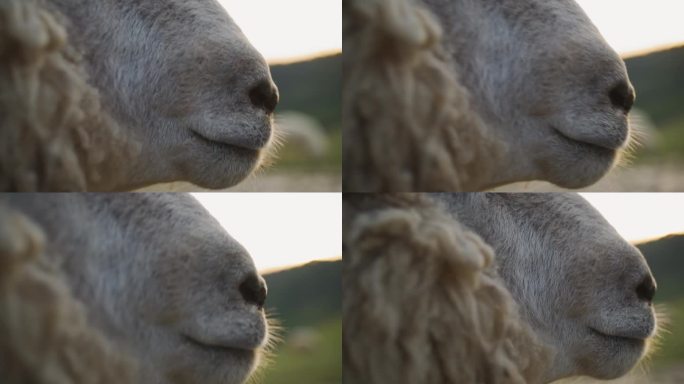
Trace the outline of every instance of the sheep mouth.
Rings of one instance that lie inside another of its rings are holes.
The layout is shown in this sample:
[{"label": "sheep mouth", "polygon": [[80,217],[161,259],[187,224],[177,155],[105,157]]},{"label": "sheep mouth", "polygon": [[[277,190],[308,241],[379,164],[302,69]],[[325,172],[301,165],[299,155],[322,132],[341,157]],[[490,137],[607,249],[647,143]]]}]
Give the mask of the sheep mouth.
[{"label": "sheep mouth", "polygon": [[615,334],[611,334],[600,331],[592,327],[589,327],[589,330],[592,335],[607,341],[624,343],[628,343],[637,346],[643,346],[648,338],[642,338],[638,337],[621,335]]},{"label": "sheep mouth", "polygon": [[204,144],[221,151],[229,151],[235,153],[239,156],[248,157],[254,157],[258,156],[262,148],[260,147],[253,147],[232,143],[222,141],[218,141],[210,139],[194,131],[191,131],[191,134],[194,139]]},{"label": "sheep mouth", "polygon": [[209,352],[213,353],[228,354],[235,355],[244,358],[252,358],[257,352],[259,348],[248,348],[228,345],[208,344],[197,340],[187,335],[183,335],[183,340],[188,344],[194,348],[203,350]]},{"label": "sheep mouth", "polygon": [[612,146],[584,140],[578,140],[570,137],[566,135],[558,129],[552,126],[552,132],[562,141],[576,147],[580,147],[603,156],[614,156],[621,146]]}]

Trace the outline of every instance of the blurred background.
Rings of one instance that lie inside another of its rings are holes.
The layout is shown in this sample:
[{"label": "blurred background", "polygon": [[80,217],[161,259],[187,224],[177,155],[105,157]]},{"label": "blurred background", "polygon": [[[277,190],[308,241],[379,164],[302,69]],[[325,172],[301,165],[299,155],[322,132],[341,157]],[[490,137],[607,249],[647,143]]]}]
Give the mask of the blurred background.
[{"label": "blurred background", "polygon": [[233,193],[229,194],[201,193],[194,195],[231,235],[247,249],[268,285],[266,308],[269,317],[277,321],[282,329],[279,333],[282,341],[277,344],[269,363],[256,374],[255,384],[342,384],[342,323],[341,296],[342,214],[340,193]]},{"label": "blurred background", "polygon": [[[682,19],[684,4],[681,0],[577,0],[605,37],[608,42],[624,59],[637,95],[635,106],[630,116],[630,123],[642,145],[626,159],[625,164],[616,168],[600,181],[584,190],[589,191],[638,191],[667,192],[684,191],[684,23]],[[558,191],[562,189],[545,182],[529,182],[515,184],[498,189],[508,191]]]},{"label": "blurred background", "polygon": [[623,384],[677,384],[684,383],[684,216],[684,194],[659,193],[655,194],[624,193],[620,194],[604,193],[598,194],[587,193],[582,194],[609,222],[622,236],[639,248],[647,260],[658,286],[655,298],[656,309],[665,315],[660,320],[659,340],[653,348],[650,357],[630,375],[614,381],[600,381],[585,379],[571,379],[560,381],[565,384],[573,383],[590,384],[608,383]]}]

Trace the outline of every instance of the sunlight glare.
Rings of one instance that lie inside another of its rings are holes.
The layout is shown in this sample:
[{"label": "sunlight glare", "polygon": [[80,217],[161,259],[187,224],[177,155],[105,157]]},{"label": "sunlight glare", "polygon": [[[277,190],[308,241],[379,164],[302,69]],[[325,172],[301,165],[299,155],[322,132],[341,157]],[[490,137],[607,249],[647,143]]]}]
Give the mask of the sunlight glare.
[{"label": "sunlight glare", "polygon": [[342,48],[342,0],[219,0],[256,49],[272,64],[289,62],[327,53],[340,52]]},{"label": "sunlight glare", "polygon": [[581,193],[582,197],[589,201],[624,238],[633,243],[656,239],[671,234],[684,233],[684,194],[670,193]]},{"label": "sunlight glare", "polygon": [[262,273],[306,263],[315,260],[340,258],[342,254],[342,212],[341,194],[336,193],[195,193],[194,197],[213,215],[232,237],[245,247],[252,257],[258,270]]},{"label": "sunlight glare", "polygon": [[626,57],[672,46],[684,44],[684,23],[682,19],[684,12],[684,1],[680,0],[578,0],[578,2],[596,25],[612,47],[622,55]]}]

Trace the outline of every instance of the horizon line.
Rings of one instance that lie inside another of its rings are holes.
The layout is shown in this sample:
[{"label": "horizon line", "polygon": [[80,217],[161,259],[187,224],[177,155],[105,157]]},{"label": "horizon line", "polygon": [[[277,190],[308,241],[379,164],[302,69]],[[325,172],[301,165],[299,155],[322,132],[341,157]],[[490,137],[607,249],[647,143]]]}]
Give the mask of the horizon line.
[{"label": "horizon line", "polygon": [[325,258],[315,259],[304,262],[274,267],[270,267],[259,270],[258,273],[261,275],[271,274],[301,267],[312,263],[321,262],[331,262],[338,261],[342,260],[342,256],[331,257]]},{"label": "horizon line", "polygon": [[684,41],[680,41],[678,42],[670,43],[666,43],[652,46],[647,48],[638,49],[627,51],[620,53],[620,58],[627,59],[644,56],[654,53],[665,51],[678,48],[684,48]]},{"label": "horizon line", "polygon": [[323,50],[303,55],[289,56],[276,57],[268,59],[267,60],[268,65],[282,65],[291,64],[299,62],[309,61],[314,59],[337,55],[342,53],[342,49],[334,48],[333,49]]},{"label": "horizon line", "polygon": [[[270,65],[284,65],[313,60],[319,58],[338,55],[343,53],[342,48],[334,48],[330,49],[322,50],[310,53],[290,56],[278,56],[266,59],[267,63]],[[619,53],[620,57],[624,59],[628,59],[647,55],[658,52],[679,48],[684,48],[684,40],[676,42],[660,44],[648,47],[624,51]]]},{"label": "horizon line", "polygon": [[662,235],[657,235],[653,237],[649,237],[637,240],[629,240],[629,242],[633,245],[637,245],[654,242],[657,241],[670,237],[675,236],[684,236],[684,232],[673,232],[668,234]]},{"label": "horizon line", "polygon": [[[342,48],[332,48],[330,49],[322,50],[306,54],[302,54],[289,56],[278,56],[266,59],[267,63],[270,65],[283,65],[306,61],[308,61],[319,58],[338,55],[343,53]],[[626,59],[643,56],[653,53],[679,48],[684,48],[684,40],[681,41],[659,44],[644,48],[623,51],[619,53],[621,58]]]}]

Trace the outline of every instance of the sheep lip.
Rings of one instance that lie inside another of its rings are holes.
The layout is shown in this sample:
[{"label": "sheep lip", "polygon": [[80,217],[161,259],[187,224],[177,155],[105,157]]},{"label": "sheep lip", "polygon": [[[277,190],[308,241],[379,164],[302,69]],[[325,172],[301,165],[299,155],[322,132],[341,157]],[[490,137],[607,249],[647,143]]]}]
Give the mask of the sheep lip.
[{"label": "sheep lip", "polygon": [[204,143],[212,146],[230,150],[235,151],[242,152],[246,154],[254,154],[259,152],[265,145],[253,145],[246,143],[241,142],[223,141],[216,140],[208,138],[204,135],[193,130],[191,130],[191,133],[194,138]]},{"label": "sheep lip", "polygon": [[572,143],[576,145],[579,144],[586,147],[593,149],[600,152],[608,152],[613,153],[621,148],[622,144],[614,146],[607,145],[603,143],[599,143],[585,140],[580,140],[570,137],[562,132],[562,131],[554,127],[551,127],[553,132],[554,132],[563,139]]},{"label": "sheep lip", "polygon": [[595,335],[600,337],[619,341],[635,343],[635,342],[640,343],[644,342],[649,337],[636,337],[632,335],[623,335],[607,333],[600,331],[593,327],[589,327],[590,332]]},{"label": "sheep lip", "polygon": [[187,335],[183,335],[184,340],[188,342],[192,346],[211,351],[227,353],[240,353],[238,354],[252,353],[256,351],[259,347],[249,347],[242,345],[234,345],[227,343],[208,343],[200,341],[192,337]]}]

